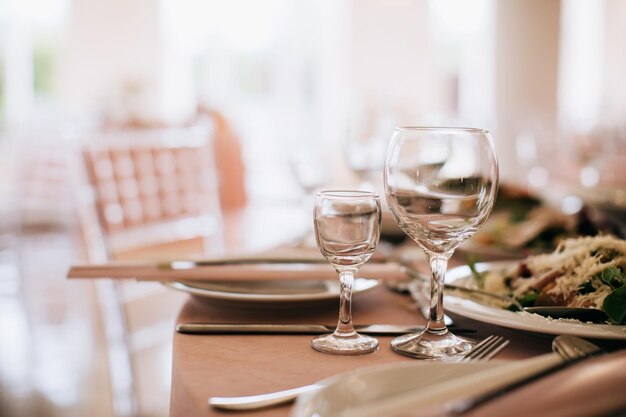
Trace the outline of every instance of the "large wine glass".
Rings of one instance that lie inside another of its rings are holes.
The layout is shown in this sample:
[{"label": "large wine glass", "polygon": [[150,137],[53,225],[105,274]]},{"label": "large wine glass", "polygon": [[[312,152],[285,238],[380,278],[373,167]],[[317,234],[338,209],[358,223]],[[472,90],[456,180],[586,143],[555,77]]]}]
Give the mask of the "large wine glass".
[{"label": "large wine glass", "polygon": [[399,127],[394,130],[387,154],[384,173],[385,192],[391,212],[403,231],[417,243],[426,254],[430,264],[431,276],[430,314],[426,328],[420,333],[401,336],[391,342],[392,349],[400,354],[423,359],[443,359],[465,354],[472,346],[472,342],[451,334],[443,322],[443,303],[444,279],[449,259],[459,244],[474,234],[487,219],[494,204],[498,183],[498,163],[489,132],[481,129],[466,128]]},{"label": "large wine glass", "polygon": [[340,307],[338,323],[334,333],[320,336],[312,339],[312,347],[321,352],[334,354],[353,355],[372,352],[378,348],[378,340],[372,337],[358,334],[354,329],[351,314],[352,287],[356,272],[374,253],[380,237],[381,217],[380,199],[376,193],[361,191],[324,191],[318,193],[314,211],[314,221],[317,243],[321,252],[338,273],[340,282]]}]

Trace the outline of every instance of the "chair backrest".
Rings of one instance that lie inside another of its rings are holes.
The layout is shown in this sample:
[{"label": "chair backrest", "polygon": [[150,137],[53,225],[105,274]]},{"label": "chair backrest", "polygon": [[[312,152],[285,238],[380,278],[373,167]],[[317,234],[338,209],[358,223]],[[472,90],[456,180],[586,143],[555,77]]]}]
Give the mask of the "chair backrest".
[{"label": "chair backrest", "polygon": [[[80,222],[89,261],[100,262],[121,259],[132,259],[136,249],[199,238],[203,244],[203,252],[214,250],[210,242],[220,242],[221,212],[217,173],[213,156],[212,130],[202,127],[193,128],[146,130],[123,132],[108,132],[92,136],[88,142],[82,142],[76,160]],[[158,363],[145,363],[147,357],[155,357],[154,352],[166,351],[171,344],[171,338],[175,317],[185,300],[185,294],[171,291],[155,282],[113,281],[101,280],[96,287],[102,313],[108,348],[114,406],[119,415],[135,416],[137,412],[145,414],[153,407],[167,408],[167,395],[158,395],[159,401],[154,400],[154,381],[144,381],[141,376],[160,370],[167,372],[170,366],[159,357]],[[162,257],[174,256],[163,252]]]},{"label": "chair backrest", "polygon": [[[103,237],[106,253],[104,257],[111,259],[117,253],[138,247],[214,234],[218,231],[221,217],[217,175],[213,156],[210,132],[205,128],[193,128],[119,132],[98,135],[83,146],[82,157],[89,185],[82,198],[88,200],[83,206],[90,206],[96,211],[88,214],[83,211],[83,216],[93,216],[82,224],[96,224],[100,229],[91,235],[99,234]],[[90,254],[93,261],[103,255]]]},{"label": "chair backrest", "polygon": [[216,157],[216,166],[219,173],[219,186],[221,206],[224,211],[241,208],[246,205],[247,199],[247,195],[245,181],[245,169],[240,141],[227,119],[219,112],[205,109],[200,111],[210,118],[210,120],[214,127],[214,150]]}]

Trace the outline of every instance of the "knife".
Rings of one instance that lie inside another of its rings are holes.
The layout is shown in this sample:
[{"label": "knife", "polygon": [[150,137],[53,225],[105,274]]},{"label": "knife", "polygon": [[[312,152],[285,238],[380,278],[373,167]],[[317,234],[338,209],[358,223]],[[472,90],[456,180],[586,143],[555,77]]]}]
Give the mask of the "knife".
[{"label": "knife", "polygon": [[[320,256],[293,256],[277,255],[275,256],[236,256],[210,259],[188,260],[176,260],[160,262],[156,265],[159,269],[170,270],[183,270],[206,266],[248,265],[261,264],[328,264],[328,260]],[[381,257],[379,258],[372,258],[367,262],[379,264],[392,262]]]},{"label": "knife", "polygon": [[[335,326],[322,325],[316,324],[235,324],[213,323],[182,323],[177,325],[176,330],[181,333],[190,334],[318,334],[331,333],[335,330]],[[387,335],[399,335],[420,332],[425,328],[422,326],[416,326],[385,324],[372,324],[370,325],[355,325],[354,327],[357,332],[366,334]],[[454,328],[455,333],[472,333],[476,330],[461,328]]]},{"label": "knife", "polygon": [[[498,294],[475,288],[461,286],[444,282],[444,290],[457,291],[468,294],[484,296],[499,300],[499,301],[508,303],[521,311],[525,308],[515,299],[506,295]],[[422,282],[429,282],[430,278],[422,273],[414,269],[412,266],[402,263],[402,270],[410,277]],[[405,290],[410,292],[410,281],[407,282]]]},{"label": "knife", "polygon": [[177,260],[161,262],[157,265],[159,269],[170,270],[184,270],[207,266],[243,265],[264,264],[323,264],[329,262],[323,258],[313,258],[307,257],[295,258],[297,257],[290,258],[248,257],[242,257],[240,258],[225,258],[215,259],[193,260]]}]

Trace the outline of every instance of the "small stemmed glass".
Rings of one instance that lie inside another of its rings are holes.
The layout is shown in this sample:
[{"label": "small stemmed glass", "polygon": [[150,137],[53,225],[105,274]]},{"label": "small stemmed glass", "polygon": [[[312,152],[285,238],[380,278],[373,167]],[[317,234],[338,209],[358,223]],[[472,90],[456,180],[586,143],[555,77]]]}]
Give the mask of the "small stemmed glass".
[{"label": "small stemmed glass", "polygon": [[352,287],[356,272],[373,254],[379,241],[381,225],[381,210],[379,197],[376,193],[361,191],[324,191],[317,194],[314,212],[314,222],[317,244],[322,254],[336,270],[339,275],[340,287],[340,304],[338,325],[334,333],[320,336],[313,339],[311,345],[316,350],[326,353],[345,355],[356,355],[375,351],[378,346],[378,340],[372,337],[358,334],[354,329],[351,314]]},{"label": "small stemmed glass", "polygon": [[384,174],[385,190],[387,201],[394,218],[404,232],[416,242],[427,255],[431,271],[431,295],[429,320],[424,332],[402,336],[391,341],[392,349],[400,354],[423,359],[442,359],[466,353],[472,346],[471,342],[452,334],[445,326],[443,304],[444,279],[449,258],[461,243],[475,233],[487,219],[493,207],[498,183],[498,164],[489,132],[481,129],[408,127],[395,129],[387,154]]}]

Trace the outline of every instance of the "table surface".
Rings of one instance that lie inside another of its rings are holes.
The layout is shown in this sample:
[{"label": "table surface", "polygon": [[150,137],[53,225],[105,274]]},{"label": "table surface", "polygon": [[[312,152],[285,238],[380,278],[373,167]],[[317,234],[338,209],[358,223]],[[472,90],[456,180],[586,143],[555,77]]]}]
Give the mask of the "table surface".
[{"label": "table surface", "polygon": [[[313,383],[340,373],[374,365],[416,361],[395,353],[390,348],[391,337],[378,337],[380,344],[378,351],[370,354],[355,356],[338,356],[319,353],[310,347],[311,335],[192,335],[175,333],[173,341],[172,380],[170,415],[174,417],[213,416],[229,414],[209,408],[207,400],[212,396],[244,396],[277,391]],[[198,322],[231,323],[294,323],[335,325],[338,313],[338,300],[315,308],[301,304],[293,304],[287,307],[244,310],[240,308],[227,308],[190,296],[177,317],[177,323]],[[288,212],[267,211],[263,222],[256,221],[262,212],[256,210],[249,214],[225,217],[228,252],[261,250],[294,238],[294,229],[274,226],[288,220]],[[425,325],[425,320],[418,312],[409,296],[396,293],[382,285],[372,290],[355,296],[353,304],[353,317],[355,324],[390,324]],[[491,334],[502,335],[510,340],[510,345],[497,356],[501,360],[518,360],[550,352],[553,336],[523,332],[491,325],[452,314],[457,326],[476,330],[469,338],[479,341]],[[560,384],[563,380],[548,380],[533,384],[527,393],[520,393],[519,403],[528,404],[528,395],[541,394],[553,384]],[[247,412],[245,416],[287,416],[291,411],[291,405],[276,408]],[[503,409],[510,414],[510,404],[496,401],[489,415],[502,415]],[[453,258],[451,266],[460,263]],[[263,238],[257,243],[254,236]],[[560,378],[570,378],[568,373]],[[419,265],[423,270],[427,265]]]},{"label": "table surface", "polygon": [[[176,334],[174,338],[171,410],[171,416],[208,416],[225,414],[209,408],[207,401],[210,396],[233,396],[250,395],[286,389],[315,382],[339,373],[369,366],[397,362],[407,362],[416,360],[393,353],[390,347],[391,337],[378,337],[380,342],[379,350],[373,353],[359,356],[337,356],[320,353],[310,348],[311,335],[198,335]],[[316,310],[306,310],[297,306],[273,311],[262,311],[215,308],[208,303],[191,298],[180,312],[177,322],[260,323],[313,323],[334,324],[337,319],[337,306],[332,304]],[[353,315],[355,323],[389,323],[415,325],[425,324],[425,320],[417,312],[409,296],[397,294],[382,286],[354,298]],[[456,326],[474,328],[477,332],[467,336],[477,341],[491,334],[498,334],[510,339],[511,343],[497,358],[515,360],[550,352],[552,336],[532,334],[496,327],[454,315]],[[292,407],[286,406],[245,414],[251,416],[273,416],[288,415]]]}]

